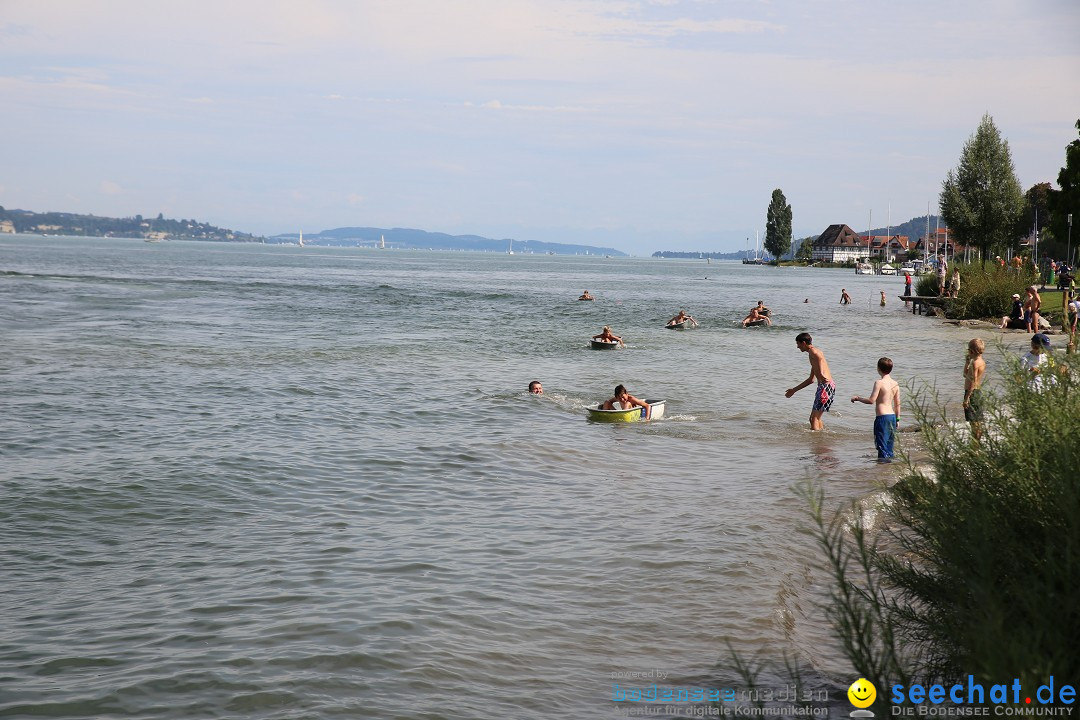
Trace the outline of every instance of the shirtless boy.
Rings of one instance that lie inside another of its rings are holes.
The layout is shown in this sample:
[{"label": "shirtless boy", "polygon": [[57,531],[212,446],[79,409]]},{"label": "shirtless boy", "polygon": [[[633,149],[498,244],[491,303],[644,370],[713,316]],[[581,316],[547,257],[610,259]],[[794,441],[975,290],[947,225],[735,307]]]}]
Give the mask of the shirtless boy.
[{"label": "shirtless boy", "polygon": [[976,338],[969,342],[967,356],[964,369],[964,391],[963,407],[966,420],[970,423],[974,440],[978,442],[981,438],[984,415],[981,386],[986,370],[986,363],[982,356],[985,350],[985,344],[982,339]]},{"label": "shirtless boy", "polygon": [[894,458],[894,441],[900,413],[899,384],[890,375],[894,364],[888,357],[881,357],[876,365],[881,379],[876,381],[870,397],[852,396],[851,401],[875,405],[876,417],[874,427],[874,435],[879,461]]},{"label": "shirtless boy", "polygon": [[623,385],[619,383],[614,390],[614,396],[603,404],[602,409],[607,410],[626,410],[635,407],[643,407],[646,411],[646,419],[649,419],[651,412],[651,407],[648,403],[644,402],[629,394]]},{"label": "shirtless boy", "polygon": [[813,407],[809,418],[811,430],[824,430],[822,414],[830,409],[835,395],[835,386],[823,352],[812,345],[812,338],[810,334],[804,332],[796,336],[796,344],[800,352],[808,352],[811,369],[810,375],[807,379],[795,387],[786,390],[785,395],[788,399],[796,393],[816,381],[817,385]]}]

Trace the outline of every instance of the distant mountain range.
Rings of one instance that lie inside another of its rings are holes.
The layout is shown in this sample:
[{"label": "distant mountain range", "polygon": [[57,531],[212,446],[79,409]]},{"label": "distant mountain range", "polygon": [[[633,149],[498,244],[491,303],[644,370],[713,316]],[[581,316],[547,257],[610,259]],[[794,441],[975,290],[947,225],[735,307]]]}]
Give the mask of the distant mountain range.
[{"label": "distant mountain range", "polygon": [[[311,234],[304,233],[304,245],[341,246],[378,246],[384,239],[386,248],[481,251],[488,252],[507,252],[512,249],[516,254],[595,255],[626,256],[624,252],[612,248],[538,241],[520,241],[507,238],[494,239],[473,235],[452,235],[415,229],[400,228],[342,227]],[[267,243],[298,243],[300,233],[288,233],[267,238]]]},{"label": "distant mountain range", "polygon": [[[867,233],[859,233],[877,236],[895,235],[907,236],[914,241],[925,236],[927,225],[927,216],[921,216],[890,227],[883,227],[871,230]],[[929,215],[929,231],[933,233],[937,227],[947,227],[941,216]]]},{"label": "distant mountain range", "polygon": [[[678,251],[657,251],[652,254],[652,257],[656,257],[686,259],[707,259],[730,260],[742,260],[753,254],[745,251],[729,252]],[[768,253],[764,254],[768,257]]]}]

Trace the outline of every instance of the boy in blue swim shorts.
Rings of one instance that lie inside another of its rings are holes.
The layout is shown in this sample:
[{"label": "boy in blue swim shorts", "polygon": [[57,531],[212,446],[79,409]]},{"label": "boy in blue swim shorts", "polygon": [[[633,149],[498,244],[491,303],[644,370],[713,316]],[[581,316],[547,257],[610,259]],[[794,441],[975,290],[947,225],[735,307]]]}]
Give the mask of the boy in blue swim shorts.
[{"label": "boy in blue swim shorts", "polygon": [[874,427],[875,444],[879,460],[889,460],[894,457],[894,441],[900,413],[899,384],[891,378],[893,363],[888,357],[881,357],[876,365],[881,379],[876,381],[870,397],[852,396],[851,401],[875,405],[876,416]]}]

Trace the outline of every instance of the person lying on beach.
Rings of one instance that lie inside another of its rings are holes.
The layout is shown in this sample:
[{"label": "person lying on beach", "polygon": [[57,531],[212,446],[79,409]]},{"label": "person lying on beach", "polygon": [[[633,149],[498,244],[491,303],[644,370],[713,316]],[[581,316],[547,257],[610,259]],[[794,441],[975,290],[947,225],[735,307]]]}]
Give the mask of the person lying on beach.
[{"label": "person lying on beach", "polygon": [[678,314],[670,319],[666,324],[668,326],[676,325],[683,322],[688,321],[695,327],[699,324],[681,308]]},{"label": "person lying on beach", "polygon": [[605,342],[616,342],[621,346],[625,346],[625,344],[620,336],[617,336],[612,333],[609,326],[604,326],[600,334],[592,336],[592,340],[599,340]]},{"label": "person lying on beach", "polygon": [[629,393],[621,383],[614,388],[614,396],[603,403],[602,409],[607,410],[626,410],[636,407],[641,407],[646,409],[646,419],[649,419],[651,412],[651,406],[647,403],[638,399]]},{"label": "person lying on beach", "polygon": [[742,324],[745,329],[751,323],[761,321],[765,321],[766,325],[772,326],[771,319],[766,315],[760,313],[757,307],[754,307],[743,321]]}]

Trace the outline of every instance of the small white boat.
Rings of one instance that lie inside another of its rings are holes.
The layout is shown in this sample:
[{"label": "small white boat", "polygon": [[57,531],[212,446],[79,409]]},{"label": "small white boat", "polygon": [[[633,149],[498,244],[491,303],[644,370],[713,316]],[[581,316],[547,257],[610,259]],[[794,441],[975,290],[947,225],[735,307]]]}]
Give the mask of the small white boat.
[{"label": "small white boat", "polygon": [[856,263],[856,274],[866,274],[870,275],[874,274],[874,269],[872,265],[868,263]]},{"label": "small white boat", "polygon": [[602,404],[587,407],[589,419],[598,422],[616,423],[635,422],[660,419],[664,416],[666,401],[646,400],[644,401],[650,405],[650,411],[649,418],[645,418],[646,412],[645,408],[636,407],[625,410],[602,410]]},{"label": "small white boat", "polygon": [[888,263],[883,263],[879,268],[879,274],[884,275],[896,275],[897,271],[895,267]]},{"label": "small white boat", "polygon": [[906,261],[900,268],[900,273],[905,274],[916,275],[916,269],[915,264],[911,261]]}]

